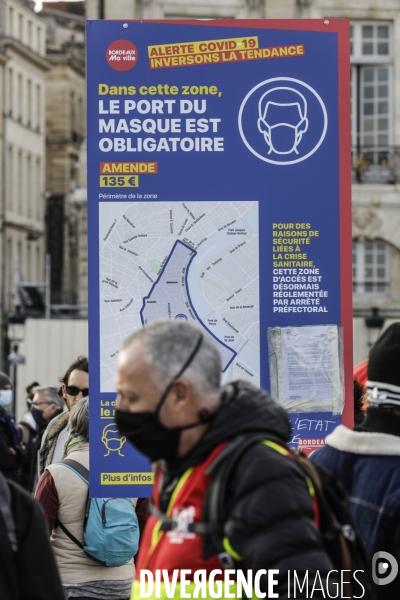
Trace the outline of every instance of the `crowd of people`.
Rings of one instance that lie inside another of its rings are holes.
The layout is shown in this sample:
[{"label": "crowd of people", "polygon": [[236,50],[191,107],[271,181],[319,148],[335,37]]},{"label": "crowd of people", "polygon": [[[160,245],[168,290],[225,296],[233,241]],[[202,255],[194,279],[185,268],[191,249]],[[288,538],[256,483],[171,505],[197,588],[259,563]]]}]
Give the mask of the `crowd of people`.
[{"label": "crowd of people", "polygon": [[[390,326],[371,349],[367,370],[367,382],[354,381],[355,428],[340,425],[325,439],[325,446],[306,459],[289,449],[292,434],[289,416],[266,392],[240,380],[221,387],[221,360],[212,339],[187,322],[169,320],[155,322],[132,334],[119,351],[116,378],[117,400],[116,423],[120,433],[154,464],[156,479],[152,498],[89,499],[89,359],[79,356],[59,379],[59,388],[34,382],[27,387],[27,412],[16,424],[8,411],[12,401],[12,382],[4,372],[0,374],[0,600],[39,600],[86,599],[123,600],[140,598],[140,573],[167,570],[171,580],[174,570],[205,571],[207,579],[215,569],[223,581],[225,569],[261,572],[257,586],[269,595],[268,570],[277,570],[275,592],[282,598],[360,597],[393,600],[400,597],[400,576],[389,577],[385,586],[371,570],[376,553],[390,553],[394,560],[386,574],[395,573],[400,552],[400,322]],[[340,579],[341,569],[350,572],[363,565],[365,578],[343,583]],[[290,572],[305,583],[300,590]],[[161,597],[171,597],[160,582]],[[179,577],[174,597],[181,598]],[[335,513],[335,500],[342,510]],[[192,578],[185,590],[196,584]]]}]

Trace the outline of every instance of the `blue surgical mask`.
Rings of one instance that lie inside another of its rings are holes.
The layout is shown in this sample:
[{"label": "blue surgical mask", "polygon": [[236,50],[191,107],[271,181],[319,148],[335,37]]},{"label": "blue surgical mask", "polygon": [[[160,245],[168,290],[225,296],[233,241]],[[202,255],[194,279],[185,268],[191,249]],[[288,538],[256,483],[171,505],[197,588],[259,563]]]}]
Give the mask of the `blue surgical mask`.
[{"label": "blue surgical mask", "polygon": [[0,390],[0,406],[6,407],[10,405],[12,401],[13,395],[13,394],[12,390]]}]

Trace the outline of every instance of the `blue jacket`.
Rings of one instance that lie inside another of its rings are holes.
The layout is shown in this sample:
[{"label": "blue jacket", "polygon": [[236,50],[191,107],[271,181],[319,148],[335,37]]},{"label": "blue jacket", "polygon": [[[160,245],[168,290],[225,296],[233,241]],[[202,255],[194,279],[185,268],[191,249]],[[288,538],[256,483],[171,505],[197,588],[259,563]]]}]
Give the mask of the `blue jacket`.
[{"label": "blue jacket", "polygon": [[[386,551],[393,555],[400,565],[400,436],[372,431],[354,431],[340,425],[326,439],[326,447],[312,454],[311,459],[325,468],[339,479],[346,489],[349,496],[350,509],[358,528],[368,556],[372,560],[373,555],[379,551]],[[377,586],[378,598],[393,600],[400,597],[400,573],[393,584]]]}]

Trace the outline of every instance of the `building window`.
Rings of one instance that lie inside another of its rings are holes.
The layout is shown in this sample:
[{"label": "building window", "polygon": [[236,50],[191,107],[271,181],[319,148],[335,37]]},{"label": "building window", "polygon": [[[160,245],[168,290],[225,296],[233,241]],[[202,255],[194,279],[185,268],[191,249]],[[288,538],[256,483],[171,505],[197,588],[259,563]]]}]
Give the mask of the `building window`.
[{"label": "building window", "polygon": [[27,84],[27,119],[28,119],[27,123],[28,127],[32,127],[32,81],[28,79]]},{"label": "building window", "polygon": [[23,84],[22,75],[21,72],[18,76],[18,96],[17,100],[18,104],[18,120],[22,122],[22,118],[23,94]]},{"label": "building window", "polygon": [[17,244],[17,254],[15,262],[14,279],[14,285],[16,286],[18,282],[17,278],[20,274],[21,270],[21,265],[24,263],[23,259],[22,242],[19,240]]},{"label": "building window", "polygon": [[28,43],[29,47],[33,48],[33,25],[31,21],[29,21],[28,24]]},{"label": "building window", "polygon": [[40,249],[38,245],[36,248],[36,281],[40,282],[42,278],[42,271],[40,257]]},{"label": "building window", "polygon": [[28,217],[32,217],[32,199],[33,195],[32,182],[32,159],[30,155],[28,155],[27,158],[27,172],[26,170],[27,178],[27,215]]},{"label": "building window", "polygon": [[14,8],[10,6],[9,9],[9,21],[8,25],[9,35],[12,36],[13,36],[14,32]]},{"label": "building window", "polygon": [[389,292],[389,276],[390,254],[389,244],[381,240],[367,240],[363,241],[359,240],[353,240],[353,293],[361,294],[387,295]]},{"label": "building window", "polygon": [[28,241],[26,250],[27,260],[27,271],[26,269],[27,275],[27,279],[28,283],[32,282],[32,258],[31,245]]},{"label": "building window", "polygon": [[21,42],[25,41],[24,40],[23,22],[23,16],[20,12],[19,17],[19,27],[18,36]]},{"label": "building window", "polygon": [[23,183],[24,179],[23,160],[22,150],[19,150],[18,153],[18,213],[22,215],[23,193]]},{"label": "building window", "polygon": [[8,150],[8,167],[7,165],[8,176],[7,181],[8,179],[7,191],[8,189],[7,199],[7,203],[6,201],[7,208],[11,210],[13,207],[14,180],[14,162],[13,147],[9,145]]},{"label": "building window", "polygon": [[41,208],[42,202],[42,180],[41,163],[41,159],[37,157],[36,162],[36,217],[39,221],[42,217],[42,212]]},{"label": "building window", "polygon": [[36,43],[37,51],[40,55],[42,53],[42,49],[41,44],[42,46],[41,35],[41,28],[39,27],[37,27],[37,36]]},{"label": "building window", "polygon": [[393,143],[392,134],[393,109],[392,102],[393,91],[392,80],[392,65],[393,61],[392,42],[392,27],[390,23],[354,22],[351,25],[351,53],[352,121],[352,131],[353,145],[364,146],[387,146]]},{"label": "building window", "polygon": [[360,72],[361,75],[359,88],[360,108],[359,134],[361,139],[361,146],[388,146],[391,142],[391,84],[389,67],[383,66],[378,67],[361,67]]},{"label": "building window", "polygon": [[11,238],[8,238],[7,243],[7,255],[6,259],[7,279],[7,304],[9,309],[13,304],[13,284],[14,268],[14,264],[13,247]]},{"label": "building window", "polygon": [[73,136],[76,131],[76,120],[75,93],[71,91],[70,98],[70,120],[71,126],[70,124],[72,135]]},{"label": "building window", "polygon": [[36,128],[37,132],[40,132],[41,126],[41,90],[40,85],[36,85]]},{"label": "building window", "polygon": [[78,130],[80,134],[85,130],[84,113],[84,109],[83,98],[79,96],[78,103]]},{"label": "building window", "polygon": [[8,93],[8,108],[9,116],[12,116],[13,112],[13,105],[14,101],[13,90],[14,83],[13,70],[10,66],[9,70]]}]

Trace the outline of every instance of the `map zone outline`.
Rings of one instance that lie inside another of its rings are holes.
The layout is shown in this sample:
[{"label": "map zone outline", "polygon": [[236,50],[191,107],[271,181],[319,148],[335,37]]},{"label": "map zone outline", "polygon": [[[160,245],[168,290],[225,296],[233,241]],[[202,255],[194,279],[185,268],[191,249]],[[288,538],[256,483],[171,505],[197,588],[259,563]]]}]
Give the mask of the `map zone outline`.
[{"label": "map zone outline", "polygon": [[[180,248],[180,246],[190,251],[190,258],[185,267],[184,284],[188,302],[191,310],[195,317],[194,321],[207,331],[217,343],[221,356],[223,373],[227,370],[237,355],[237,352],[223,342],[207,327],[199,316],[193,304],[190,294],[188,282],[188,275],[192,261],[197,254],[196,250],[180,240],[176,240],[167,258],[157,279],[153,284],[147,296],[144,297],[142,307],[140,311],[140,316],[143,327],[146,323],[156,319],[145,320],[144,311],[151,308],[148,303],[149,301],[152,303],[157,301],[151,300],[153,293],[157,291],[159,285],[165,277],[167,269],[171,267],[171,260]],[[179,279],[178,281],[165,281],[165,285],[178,285],[181,293],[182,284]],[[164,318],[182,318],[187,319],[184,313],[180,312],[175,317],[172,315],[164,315]],[[161,318],[158,314],[156,318]],[[167,298],[166,304],[169,302]],[[232,354],[231,358],[228,354]]]}]

